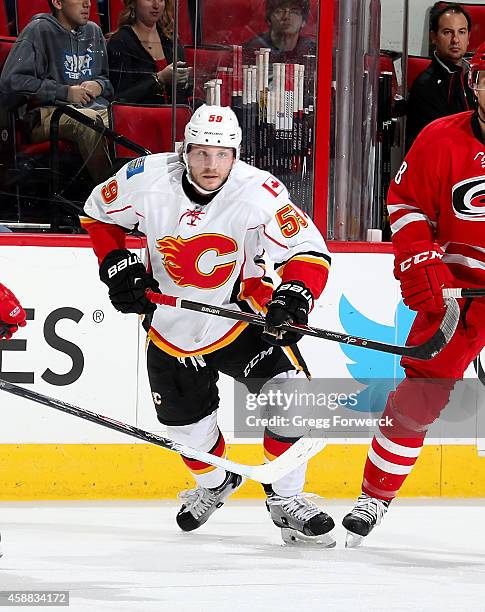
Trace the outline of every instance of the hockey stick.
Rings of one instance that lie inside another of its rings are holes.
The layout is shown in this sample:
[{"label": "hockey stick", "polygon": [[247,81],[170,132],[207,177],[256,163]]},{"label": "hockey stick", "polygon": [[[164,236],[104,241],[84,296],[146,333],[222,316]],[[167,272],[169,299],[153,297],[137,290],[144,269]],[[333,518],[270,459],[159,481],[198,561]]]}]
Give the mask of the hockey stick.
[{"label": "hockey stick", "polygon": [[315,455],[325,447],[325,441],[321,438],[301,438],[281,455],[269,463],[255,466],[242,464],[192,448],[169,439],[79,407],[25,388],[13,384],[4,380],[0,379],[0,389],[19,397],[33,401],[125,434],[178,453],[182,455],[241,475],[265,484],[270,484],[275,482]]},{"label": "hockey stick", "polygon": [[477,374],[477,376],[481,383],[485,386],[485,371],[483,367],[481,362],[480,355],[474,360],[474,367]]},{"label": "hockey stick", "polygon": [[[340,343],[350,344],[364,348],[389,353],[406,356],[422,360],[428,360],[437,354],[444,347],[454,334],[459,318],[460,312],[458,304],[454,298],[448,298],[446,306],[446,311],[438,329],[430,339],[420,345],[414,346],[403,346],[388,344],[338,332],[287,323],[280,326],[277,330],[286,331],[296,331],[301,334],[312,336]],[[151,302],[162,305],[180,308],[250,323],[262,327],[266,326],[266,320],[260,315],[238,311],[166,295],[147,290],[146,295]]]},{"label": "hockey stick", "polygon": [[449,288],[443,290],[443,297],[448,298],[466,298],[481,297],[485,296],[485,288]]},{"label": "hockey stick", "polygon": [[[469,288],[467,289],[463,288],[444,289],[443,292],[444,297],[462,298],[466,298],[481,297],[485,296],[485,288]],[[480,359],[479,355],[474,361],[474,366],[478,377],[482,384],[485,385],[485,371],[482,365]]]}]

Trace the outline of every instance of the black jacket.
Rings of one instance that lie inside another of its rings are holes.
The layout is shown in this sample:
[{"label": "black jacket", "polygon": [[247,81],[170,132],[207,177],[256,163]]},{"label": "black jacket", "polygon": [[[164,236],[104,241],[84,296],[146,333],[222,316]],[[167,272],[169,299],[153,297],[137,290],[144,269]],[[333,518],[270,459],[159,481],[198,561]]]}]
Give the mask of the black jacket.
[{"label": "black jacket", "polygon": [[[157,71],[155,60],[144,48],[131,26],[122,27],[110,37],[107,45],[109,66],[109,77],[114,89],[114,99],[121,102],[151,104],[163,104],[171,101],[171,83],[164,87],[159,85],[153,76]],[[166,37],[159,29],[159,34],[167,64],[173,63],[173,40]],[[177,91],[177,103],[186,103],[188,98],[184,87],[178,86]],[[185,57],[182,45],[178,45],[178,61],[184,61]]]},{"label": "black jacket", "polygon": [[275,47],[272,42],[270,32],[265,32],[251,39],[243,44],[243,59],[245,64],[255,65],[255,56],[254,51],[263,48],[268,48],[271,50],[270,57],[270,69],[272,64],[277,62],[282,63],[304,63],[304,55],[317,55],[316,43],[311,39],[300,36],[294,50],[290,51],[283,51]]},{"label": "black jacket", "polygon": [[465,111],[470,110],[476,107],[475,97],[468,85],[468,64],[465,63],[465,71],[460,67],[439,58],[435,52],[430,66],[416,78],[409,92],[407,107],[406,151],[410,148],[419,132],[428,124],[438,118]]}]

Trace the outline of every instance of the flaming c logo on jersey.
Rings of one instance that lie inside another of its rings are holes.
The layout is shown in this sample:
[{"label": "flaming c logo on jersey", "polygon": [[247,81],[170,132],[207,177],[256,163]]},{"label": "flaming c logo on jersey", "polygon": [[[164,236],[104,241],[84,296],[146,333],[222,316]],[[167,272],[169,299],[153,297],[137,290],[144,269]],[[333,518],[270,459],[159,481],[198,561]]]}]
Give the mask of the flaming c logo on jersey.
[{"label": "flaming c logo on jersey", "polygon": [[[163,256],[165,269],[174,282],[179,286],[183,287],[190,286],[202,289],[213,289],[221,286],[229,280],[236,265],[236,260],[228,261],[221,263],[216,263],[219,257],[226,256],[237,252],[237,244],[232,238],[219,234],[202,234],[186,239],[178,237],[167,236],[157,241],[157,248]],[[201,270],[201,265],[205,270]]]},{"label": "flaming c logo on jersey", "polygon": [[460,219],[471,221],[485,221],[485,177],[482,176],[462,181],[454,186],[452,192],[452,202],[455,215]]}]

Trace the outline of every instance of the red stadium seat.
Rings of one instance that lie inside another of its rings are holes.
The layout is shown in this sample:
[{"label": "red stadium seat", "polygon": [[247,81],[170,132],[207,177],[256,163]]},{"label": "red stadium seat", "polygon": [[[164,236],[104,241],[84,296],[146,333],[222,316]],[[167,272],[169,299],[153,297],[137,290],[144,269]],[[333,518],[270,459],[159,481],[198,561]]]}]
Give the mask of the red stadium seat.
[{"label": "red stadium seat", "polygon": [[[265,20],[264,7],[262,0],[232,0],[228,2],[224,0],[201,0],[201,44],[205,45],[214,44],[230,45],[243,43],[257,35],[268,30],[268,25]],[[309,18],[302,32],[304,36],[315,38],[317,34],[318,14],[318,0],[311,0],[311,10]]]},{"label": "red stadium seat", "polygon": [[[29,22],[34,15],[40,13],[50,13],[51,11],[47,0],[16,0],[16,17],[17,33],[20,33]],[[100,23],[97,0],[91,0],[90,11],[90,20],[99,25]]]},{"label": "red stadium seat", "polygon": [[[52,186],[54,185],[53,174],[49,165],[51,158],[51,145],[50,141],[34,144],[29,141],[29,137],[21,123],[17,118],[15,111],[10,111],[5,107],[0,107],[0,122],[2,134],[2,144],[0,156],[0,183],[8,182],[6,187],[4,183],[1,188],[4,191],[10,191],[14,197],[19,202],[18,215],[23,208],[21,201],[27,202],[34,192],[43,194],[43,198],[48,201]],[[59,156],[63,159],[79,159],[75,146],[68,142],[60,140],[58,144]],[[1,70],[16,39],[12,37],[0,37],[0,70]],[[48,211],[45,216],[51,216]]]},{"label": "red stadium seat", "polygon": [[381,51],[379,59],[379,74],[381,75],[387,72],[392,74],[392,98],[394,99],[398,91],[398,84],[397,79],[396,72],[392,58],[386,51]]},{"label": "red stadium seat", "polygon": [[233,52],[231,48],[213,47],[215,48],[186,46],[184,49],[186,59],[188,66],[194,67],[194,78],[195,80],[194,93],[195,98],[201,99],[205,99],[205,95],[203,87],[205,82],[216,77],[216,72],[219,67],[231,67],[233,64]]},{"label": "red stadium seat", "polygon": [[[2,143],[0,147],[0,179],[1,189],[4,190],[3,184],[9,168],[12,166],[14,153],[15,139],[14,119],[12,114],[8,111],[4,105],[0,105],[0,129],[2,136]],[[15,41],[13,37],[0,37],[0,73],[2,69]]]},{"label": "red stadium seat", "polygon": [[408,56],[408,61],[407,84],[408,90],[410,89],[416,77],[424,71],[428,67],[431,62],[430,58],[415,56]]},{"label": "red stadium seat", "polygon": [[116,31],[118,27],[118,21],[119,15],[123,8],[123,0],[109,0],[108,5],[109,24],[109,28],[110,32]]},{"label": "red stadium seat", "polygon": [[[172,106],[150,106],[131,104],[123,104],[115,102],[110,105],[110,114],[111,128],[115,131],[149,150],[153,153],[168,152],[172,150],[171,136],[172,114]],[[176,141],[182,141],[184,136],[184,129],[192,114],[190,107],[179,104],[176,108],[176,132],[175,137]],[[138,157],[136,153],[119,145],[115,145],[115,158],[131,158]]]},{"label": "red stadium seat", "polygon": [[10,33],[8,19],[4,0],[0,0],[0,36],[9,36]]},{"label": "red stadium seat", "polygon": [[379,67],[381,73],[384,72],[394,72],[394,68],[391,56],[384,52],[381,52],[380,56]]},{"label": "red stadium seat", "polygon": [[[468,51],[474,51],[481,43],[485,41],[485,4],[469,3],[459,3],[458,4],[469,14],[472,21],[472,27],[470,35],[470,42]],[[440,5],[452,4],[450,2],[441,2]]]},{"label": "red stadium seat", "polygon": [[[17,124],[15,129],[16,153],[24,153],[24,154],[32,157],[41,155],[47,153],[49,149],[49,142],[34,144],[27,143],[22,131]],[[13,37],[0,37],[0,71],[2,70],[8,55],[16,39]],[[71,144],[61,141],[61,147],[65,147],[72,148]],[[14,121],[12,116],[12,126]]]},{"label": "red stadium seat", "polygon": [[[188,12],[187,0],[179,0],[179,20],[178,29],[179,31],[178,36],[179,40],[182,45],[189,45],[193,44],[193,35]],[[119,15],[123,8],[123,0],[109,0],[108,8],[109,14],[109,24],[110,32],[116,31],[118,27],[118,21]]]},{"label": "red stadium seat", "polygon": [[186,46],[184,49],[186,56],[187,64],[193,67],[195,66],[197,70],[202,70],[208,74],[215,74],[216,70],[221,66],[232,66],[233,58],[233,53],[232,48],[226,48],[216,47],[212,48],[206,47],[200,47]]},{"label": "red stadium seat", "polygon": [[[415,56],[408,56],[407,87],[409,89],[417,76],[427,68],[431,62],[431,59],[427,57]],[[388,72],[392,73],[392,88],[393,96],[395,96],[398,91],[397,76],[391,56],[385,52],[381,52],[379,66],[381,75],[384,72]]]}]

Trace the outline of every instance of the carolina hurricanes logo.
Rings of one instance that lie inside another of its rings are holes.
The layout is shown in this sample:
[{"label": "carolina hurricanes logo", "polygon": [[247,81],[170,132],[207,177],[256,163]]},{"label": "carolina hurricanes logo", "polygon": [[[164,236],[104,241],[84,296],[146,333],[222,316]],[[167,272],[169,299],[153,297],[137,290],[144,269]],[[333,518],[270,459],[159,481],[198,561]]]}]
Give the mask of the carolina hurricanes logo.
[{"label": "carolina hurricanes logo", "polygon": [[167,236],[157,241],[157,248],[162,255],[165,269],[176,285],[183,287],[190,286],[202,289],[213,289],[221,286],[228,281],[232,274],[236,265],[236,259],[227,257],[237,252],[237,244],[232,238],[219,234],[202,234],[186,239],[179,237]]},{"label": "carolina hurricanes logo", "polygon": [[485,176],[465,180],[459,183],[454,186],[452,192],[452,204],[455,215],[460,219],[471,221],[485,221]]},{"label": "carolina hurricanes logo", "polygon": [[475,155],[474,160],[475,161],[479,160],[482,167],[483,168],[485,168],[485,153],[484,151],[480,151]]}]

